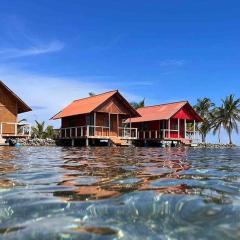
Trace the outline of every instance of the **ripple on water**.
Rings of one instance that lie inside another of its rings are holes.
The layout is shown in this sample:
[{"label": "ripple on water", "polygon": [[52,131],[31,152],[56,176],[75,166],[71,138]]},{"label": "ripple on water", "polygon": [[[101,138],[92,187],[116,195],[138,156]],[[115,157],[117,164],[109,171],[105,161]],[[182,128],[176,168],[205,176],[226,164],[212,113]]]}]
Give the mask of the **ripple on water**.
[{"label": "ripple on water", "polygon": [[240,149],[194,149],[182,148],[178,149],[144,148],[76,148],[47,147],[35,148],[20,148],[0,147],[0,235],[6,239],[142,239],[240,239],[240,233]]}]

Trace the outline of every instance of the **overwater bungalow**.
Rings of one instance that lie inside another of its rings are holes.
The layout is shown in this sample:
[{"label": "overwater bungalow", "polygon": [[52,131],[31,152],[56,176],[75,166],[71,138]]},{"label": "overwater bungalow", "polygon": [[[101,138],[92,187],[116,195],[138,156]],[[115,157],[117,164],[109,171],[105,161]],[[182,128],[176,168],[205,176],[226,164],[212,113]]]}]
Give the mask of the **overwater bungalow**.
[{"label": "overwater bungalow", "polygon": [[80,99],[74,101],[50,119],[56,120],[57,119],[61,119],[61,126],[59,139],[63,141],[69,141],[70,139],[72,145],[84,142],[85,145],[108,142],[112,142],[117,145],[129,145],[133,139],[137,139],[137,128],[132,128],[131,123],[126,127],[125,120],[129,118],[133,119],[136,117],[140,117],[140,115],[118,91],[112,91]]},{"label": "overwater bungalow", "polygon": [[127,121],[132,123],[132,127],[137,128],[138,130],[138,139],[144,141],[163,141],[171,142],[175,141],[183,144],[188,145],[192,144],[197,138],[196,124],[203,121],[190,104],[186,101],[182,101],[180,102],[176,102],[157,105],[144,107],[136,110],[142,116],[127,120]]},{"label": "overwater bungalow", "polygon": [[5,138],[27,137],[31,136],[30,135],[30,125],[26,123],[21,122],[23,123],[18,122],[18,114],[19,114],[33,110],[11,90],[0,80],[0,143],[3,143]]}]

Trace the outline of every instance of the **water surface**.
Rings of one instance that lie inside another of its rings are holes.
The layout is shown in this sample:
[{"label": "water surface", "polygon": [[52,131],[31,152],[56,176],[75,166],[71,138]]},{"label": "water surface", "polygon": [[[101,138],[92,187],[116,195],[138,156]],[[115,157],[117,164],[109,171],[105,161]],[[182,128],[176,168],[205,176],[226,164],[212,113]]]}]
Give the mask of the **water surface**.
[{"label": "water surface", "polygon": [[51,147],[0,147],[0,239],[124,239],[240,239],[240,148],[229,149],[155,148],[73,148]]}]

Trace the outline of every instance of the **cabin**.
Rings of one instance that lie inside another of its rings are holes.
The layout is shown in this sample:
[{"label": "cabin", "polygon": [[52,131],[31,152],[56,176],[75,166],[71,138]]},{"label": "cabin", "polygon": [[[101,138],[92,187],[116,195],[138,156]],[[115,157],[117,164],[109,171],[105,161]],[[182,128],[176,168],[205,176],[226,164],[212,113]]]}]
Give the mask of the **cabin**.
[{"label": "cabin", "polygon": [[131,120],[127,127],[125,123],[127,118],[133,119],[136,117],[140,117],[140,115],[117,90],[112,91],[76,100],[71,103],[57,114],[51,118],[52,120],[61,119],[61,125],[59,137],[59,140],[70,140],[72,145],[83,141],[86,146],[91,145],[95,145],[96,143],[103,142],[113,143],[117,145],[124,145],[131,144],[131,140],[137,139],[137,128],[131,128]]},{"label": "cabin", "polygon": [[182,101],[180,102],[176,102],[157,105],[153,106],[149,106],[137,109],[138,113],[142,116],[131,119],[128,119],[127,122],[131,122],[133,127],[138,129],[138,139],[144,141],[166,141],[171,142],[175,141],[182,144],[189,145],[197,141],[197,137],[196,124],[203,121],[190,104],[186,101]]},{"label": "cabin", "polygon": [[18,122],[18,114],[31,111],[32,109],[25,103],[11,90],[0,80],[0,139],[5,138],[27,137],[31,136],[30,135],[30,125],[24,122]]}]

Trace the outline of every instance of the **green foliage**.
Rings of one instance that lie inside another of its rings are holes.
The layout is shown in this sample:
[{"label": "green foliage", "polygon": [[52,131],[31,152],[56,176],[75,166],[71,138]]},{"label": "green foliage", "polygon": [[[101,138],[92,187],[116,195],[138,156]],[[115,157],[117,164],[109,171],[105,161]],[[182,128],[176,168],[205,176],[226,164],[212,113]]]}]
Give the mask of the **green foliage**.
[{"label": "green foliage", "polygon": [[35,121],[35,125],[36,124],[33,128],[32,126],[32,137],[38,138],[42,139],[49,138],[53,139],[55,134],[55,132],[53,126],[47,126],[45,129],[45,123],[44,121],[42,122]]},{"label": "green foliage", "polygon": [[235,96],[232,94],[223,99],[222,100],[222,105],[219,107],[215,107],[215,104],[211,102],[210,98],[198,99],[197,103],[194,107],[198,114],[202,117],[204,121],[197,126],[198,130],[202,136],[202,141],[205,142],[206,136],[209,131],[213,129],[213,135],[218,134],[218,139],[219,143],[221,142],[220,135],[222,127],[228,134],[229,140],[229,144],[232,144],[232,135],[233,131],[238,132],[239,130],[238,125],[240,121],[240,98],[235,99]]},{"label": "green foliage", "polygon": [[240,98],[235,99],[235,96],[232,94],[223,99],[222,102],[222,107],[223,111],[222,118],[222,124],[223,128],[227,131],[229,138],[229,144],[232,144],[232,133],[234,130],[237,134],[239,132],[238,125],[238,124],[240,121]]},{"label": "green foliage", "polygon": [[199,115],[200,115],[203,120],[203,122],[202,122],[197,125],[197,129],[201,135],[202,137],[202,142],[205,142],[207,134],[209,133],[212,127],[213,123],[212,114],[215,104],[208,98],[204,98],[202,99],[197,99],[197,103],[194,107],[194,108]]},{"label": "green foliage", "polygon": [[91,97],[97,95],[93,92],[89,92],[89,96]]},{"label": "green foliage", "polygon": [[25,122],[26,124],[27,120],[27,119],[24,118],[24,119],[19,120],[18,123],[24,123]]},{"label": "green foliage", "polygon": [[214,109],[211,115],[212,120],[213,124],[212,125],[213,133],[215,136],[217,132],[218,136],[218,142],[221,143],[220,135],[224,119],[225,111],[223,106],[219,107],[214,108]]},{"label": "green foliage", "polygon": [[51,125],[47,126],[47,128],[45,130],[45,137],[47,138],[54,139],[55,135],[55,132],[53,126],[49,126]]},{"label": "green foliage", "polygon": [[130,103],[132,106],[133,107],[136,109],[140,108],[145,107],[145,98],[139,102],[132,102]]}]

